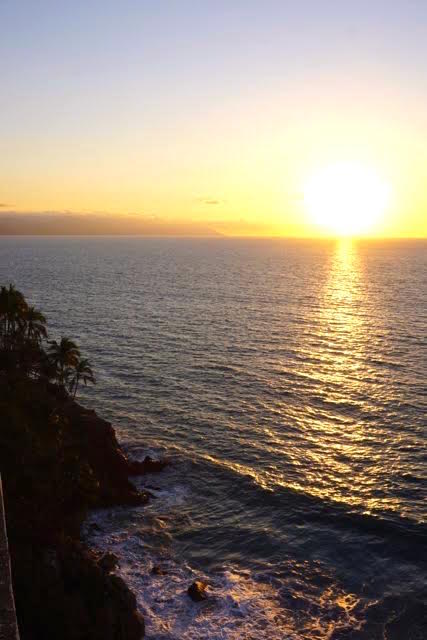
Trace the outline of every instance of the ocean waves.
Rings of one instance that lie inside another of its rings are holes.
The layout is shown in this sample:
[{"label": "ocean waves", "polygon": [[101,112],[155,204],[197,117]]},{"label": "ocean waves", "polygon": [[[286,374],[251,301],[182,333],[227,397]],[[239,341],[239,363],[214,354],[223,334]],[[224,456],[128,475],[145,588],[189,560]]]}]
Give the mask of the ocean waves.
[{"label": "ocean waves", "polygon": [[[422,551],[427,538],[426,405],[427,290],[423,280],[427,258],[426,242],[349,242],[272,240],[104,238],[0,238],[0,270],[3,282],[13,281],[37,307],[45,308],[54,333],[76,336],[95,366],[98,386],[82,392],[83,399],[116,425],[122,442],[137,459],[152,451],[169,457],[172,465],[164,475],[146,480],[155,498],[147,511],[123,510],[99,515],[100,531],[92,535],[94,543],[119,552],[121,572],[137,591],[141,608],[148,614],[150,639],[235,638],[349,639],[420,638],[425,621],[422,601],[426,572]],[[211,584],[212,603],[201,609],[187,600],[186,586],[196,576]],[[170,581],[150,575],[152,564],[166,564]]]}]

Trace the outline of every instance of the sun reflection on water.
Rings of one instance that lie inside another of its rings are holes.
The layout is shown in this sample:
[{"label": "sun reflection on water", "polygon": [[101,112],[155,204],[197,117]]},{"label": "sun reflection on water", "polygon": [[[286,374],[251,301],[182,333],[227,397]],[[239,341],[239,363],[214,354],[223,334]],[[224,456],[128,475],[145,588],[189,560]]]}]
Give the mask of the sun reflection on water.
[{"label": "sun reflection on water", "polygon": [[[361,307],[366,301],[366,292],[363,285],[363,277],[360,266],[357,248],[351,239],[344,238],[337,242],[329,273],[321,298],[320,325],[319,330],[320,336],[328,345],[333,362],[333,367],[322,380],[326,383],[330,382],[336,386],[349,385],[349,372],[356,374],[361,366],[361,357],[366,347],[367,329]],[[351,382],[357,387],[360,383],[360,379],[356,378]]]},{"label": "sun reflection on water", "polygon": [[[381,328],[381,317],[378,313],[378,298],[370,284],[363,255],[363,246],[349,238],[341,238],[327,257],[323,282],[303,313],[295,339],[296,357],[290,359],[279,355],[276,364],[280,369],[280,379],[268,372],[263,380],[275,392],[262,407],[275,415],[277,429],[264,424],[256,433],[256,437],[248,438],[246,429],[236,429],[235,439],[244,445],[246,457],[222,456],[206,451],[203,457],[209,461],[248,477],[265,490],[274,490],[278,486],[350,506],[366,513],[388,510],[402,512],[403,506],[385,487],[389,479],[384,477],[384,460],[393,448],[393,436],[381,427],[381,414],[387,401],[388,386],[382,384],[371,358],[374,336]],[[266,458],[262,465],[252,463],[260,457]]]},{"label": "sun reflection on water", "polygon": [[[323,286],[318,295],[318,304],[311,321],[312,331],[304,337],[301,352],[304,356],[299,365],[298,377],[310,380],[310,395],[304,394],[304,406],[287,404],[284,411],[297,425],[296,435],[304,444],[304,459],[300,450],[294,455],[292,448],[286,447],[284,452],[291,460],[296,472],[292,477],[278,469],[277,483],[324,498],[362,508],[366,514],[378,509],[399,510],[398,498],[385,498],[381,484],[386,449],[370,425],[378,391],[372,387],[370,378],[374,375],[368,364],[372,329],[372,306],[376,303],[371,298],[358,243],[350,238],[342,238],[337,241]],[[268,478],[264,478],[260,484],[270,484],[271,470]]]},{"label": "sun reflection on water", "polygon": [[[317,464],[327,485],[319,488],[319,494],[338,500],[343,499],[343,489],[347,482],[347,478],[350,473],[354,481],[354,463],[364,455],[362,443],[364,439],[363,427],[351,417],[353,402],[363,384],[362,364],[364,351],[366,347],[366,328],[363,316],[360,312],[360,302],[363,295],[363,279],[360,269],[357,248],[351,238],[344,238],[338,241],[321,298],[322,303],[319,315],[319,339],[327,345],[325,350],[328,356],[323,365],[313,372],[319,382],[322,404],[327,406],[326,411],[319,412],[321,417],[313,417],[311,440],[317,443],[313,453],[317,460]],[[353,500],[353,495],[344,491],[346,501]],[[316,486],[322,485],[321,479],[317,478]]]}]

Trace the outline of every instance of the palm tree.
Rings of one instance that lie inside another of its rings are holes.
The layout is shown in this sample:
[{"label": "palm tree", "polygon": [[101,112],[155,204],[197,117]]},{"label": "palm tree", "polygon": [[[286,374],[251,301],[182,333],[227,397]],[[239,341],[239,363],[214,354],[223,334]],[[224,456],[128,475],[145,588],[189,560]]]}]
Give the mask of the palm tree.
[{"label": "palm tree", "polygon": [[60,343],[54,340],[49,342],[49,357],[56,367],[58,383],[63,386],[70,374],[70,370],[75,369],[80,359],[80,351],[75,342],[66,337],[62,337]]},{"label": "palm tree", "polygon": [[[8,287],[0,286],[0,376],[6,372],[9,377],[13,375],[21,379],[25,378],[44,381],[54,380],[63,391],[67,390],[75,398],[81,380],[86,385],[90,383],[95,384],[95,378],[89,360],[81,357],[80,349],[75,342],[66,337],[62,337],[60,341],[47,341],[46,319],[44,315],[36,308],[28,305],[22,293],[17,290],[11,283]],[[48,344],[47,350],[44,341]]]},{"label": "palm tree", "polygon": [[8,288],[2,286],[0,292],[0,328],[3,339],[3,347],[12,346],[12,340],[15,336],[18,330],[22,329],[25,323],[25,314],[28,306],[22,293],[15,289],[14,285],[10,284]]},{"label": "palm tree", "polygon": [[73,391],[73,398],[77,397],[76,396],[78,386],[81,379],[86,386],[89,383],[96,384],[96,382],[90,362],[87,358],[80,358],[74,368],[74,376],[70,382],[70,391]]},{"label": "palm tree", "polygon": [[29,340],[33,340],[39,343],[41,339],[47,337],[46,324],[46,319],[44,315],[39,311],[33,307],[28,307],[25,313],[24,317],[26,325],[27,337]]}]

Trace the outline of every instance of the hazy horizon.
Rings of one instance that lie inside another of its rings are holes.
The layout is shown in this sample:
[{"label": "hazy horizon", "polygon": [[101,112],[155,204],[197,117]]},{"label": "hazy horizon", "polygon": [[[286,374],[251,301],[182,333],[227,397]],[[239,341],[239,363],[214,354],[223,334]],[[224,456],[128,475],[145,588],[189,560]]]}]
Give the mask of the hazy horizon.
[{"label": "hazy horizon", "polygon": [[[180,221],[169,221],[165,219],[146,216],[130,215],[83,214],[72,212],[33,212],[29,213],[3,212],[0,216],[0,236],[118,236],[203,238],[258,239],[274,239],[317,240],[339,239],[334,233],[295,235],[284,235],[272,226],[258,224],[232,223],[217,221],[203,223]],[[365,235],[355,236],[355,239],[374,240],[427,240],[425,237],[407,235],[391,236]]]},{"label": "hazy horizon", "polygon": [[[119,236],[205,238],[231,238],[266,239],[273,238],[311,240],[339,239],[334,233],[289,235],[284,235],[274,226],[258,224],[250,224],[240,221],[234,224],[226,221],[187,222],[182,220],[172,221],[158,217],[131,215],[120,215],[96,213],[92,214],[69,212],[5,212],[0,213],[0,236]],[[426,236],[401,235],[380,236],[364,234],[354,235],[355,239],[374,240],[427,240]]]}]

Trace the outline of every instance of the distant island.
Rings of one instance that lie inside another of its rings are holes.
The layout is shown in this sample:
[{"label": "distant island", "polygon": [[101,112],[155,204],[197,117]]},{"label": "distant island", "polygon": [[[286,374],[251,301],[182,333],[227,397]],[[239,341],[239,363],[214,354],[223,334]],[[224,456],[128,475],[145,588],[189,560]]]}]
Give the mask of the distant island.
[{"label": "distant island", "polygon": [[78,347],[70,338],[64,337],[58,341],[49,339],[44,314],[28,304],[24,297],[12,284],[0,289],[0,468],[3,484],[16,607],[21,640],[43,639],[48,640],[84,638],[88,640],[139,640],[144,636],[144,619],[137,610],[135,597],[121,578],[112,572],[118,560],[113,554],[101,554],[86,547],[80,539],[80,528],[89,509],[119,505],[144,505],[149,495],[137,490],[128,477],[161,470],[165,464],[147,458],[141,462],[131,462],[120,449],[112,425],[74,401],[80,385],[95,382],[90,362],[82,356]]},{"label": "distant island", "polygon": [[80,214],[59,212],[31,213],[1,212],[0,217],[0,235],[86,235],[90,236],[109,235],[115,236],[132,235],[154,236],[219,237],[223,235],[208,224],[190,222],[175,222],[140,216],[122,215]]}]

